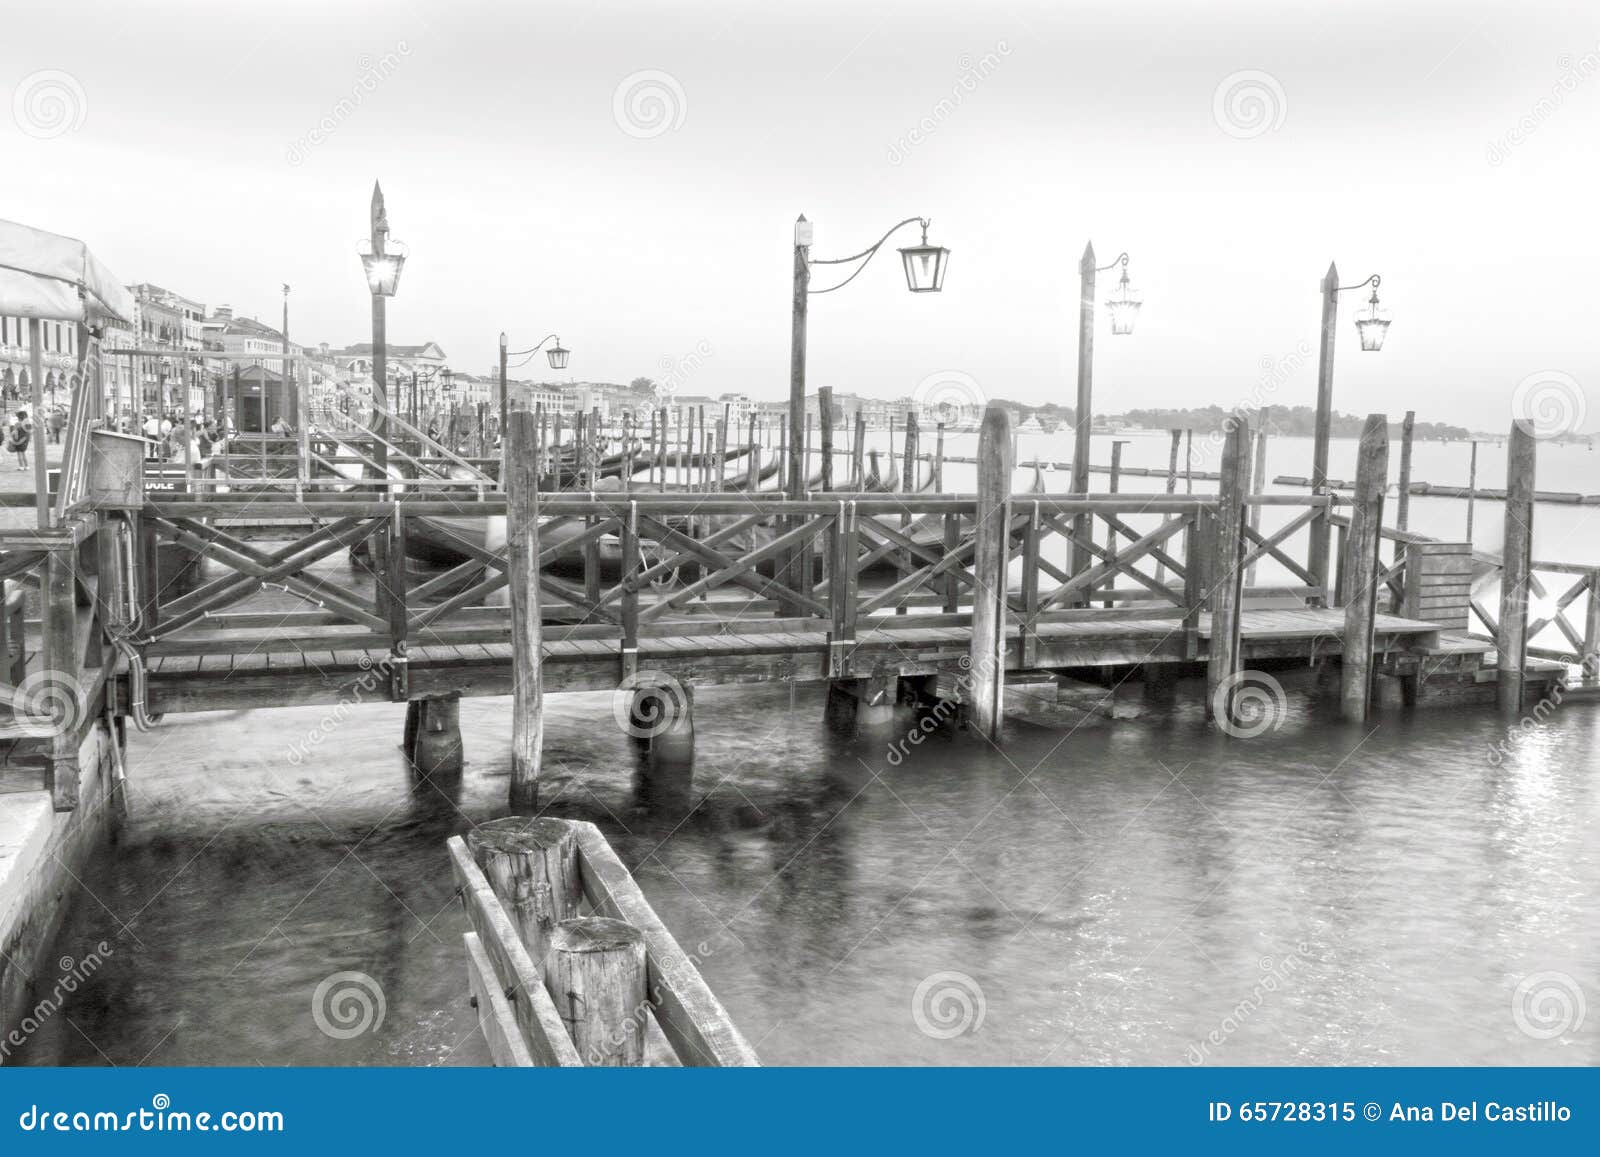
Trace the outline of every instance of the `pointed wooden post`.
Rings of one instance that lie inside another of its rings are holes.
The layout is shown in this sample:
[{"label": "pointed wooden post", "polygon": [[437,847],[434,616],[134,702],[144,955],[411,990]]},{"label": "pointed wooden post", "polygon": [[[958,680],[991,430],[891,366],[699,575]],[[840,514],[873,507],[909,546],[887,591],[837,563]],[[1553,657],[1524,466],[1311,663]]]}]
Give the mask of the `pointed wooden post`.
[{"label": "pointed wooden post", "polygon": [[1009,412],[993,402],[986,407],[980,431],[977,455],[977,489],[973,567],[974,584],[967,695],[972,725],[987,738],[998,738],[1002,716],[1006,643],[1006,609],[1010,499],[1015,461]]},{"label": "pointed wooden post", "polygon": [[508,572],[512,617],[513,704],[510,803],[513,807],[535,807],[542,756],[542,641],[538,561],[539,550],[537,470],[533,416],[526,411],[514,411],[503,441],[502,476],[506,483]]},{"label": "pointed wooden post", "polygon": [[[1074,429],[1074,448],[1071,477],[1071,492],[1079,497],[1089,492],[1091,447],[1093,334],[1095,306],[1096,268],[1093,244],[1088,242],[1080,260],[1080,288],[1076,402]],[[1093,515],[1079,514],[1073,519],[1073,544],[1069,553],[1071,574],[1075,576],[1093,564],[1087,545],[1093,533]]]},{"label": "pointed wooden post", "polygon": [[[1332,407],[1332,381],[1337,311],[1338,271],[1331,261],[1321,285],[1323,297],[1320,337],[1311,485],[1314,495],[1328,494],[1327,476]],[[1308,567],[1317,585],[1327,592],[1329,576],[1330,525],[1327,508],[1323,507],[1313,518],[1309,528],[1310,536]],[[1326,605],[1326,599],[1313,596],[1313,605]]]},{"label": "pointed wooden post", "polygon": [[[1409,505],[1415,418],[1415,412],[1409,409],[1405,414],[1402,426],[1397,505],[1395,524],[1397,530],[1406,531],[1409,525]],[[1397,542],[1397,552],[1403,547]]]},{"label": "pointed wooden post", "polygon": [[[1255,438],[1254,461],[1251,475],[1250,492],[1258,497],[1266,492],[1267,433],[1270,406],[1261,406],[1258,412],[1258,422]],[[1248,511],[1248,524],[1252,531],[1259,531],[1262,507],[1253,504]],[[1252,562],[1247,569],[1244,580],[1246,588],[1255,584],[1257,563]]]},{"label": "pointed wooden post", "polygon": [[1358,452],[1357,474],[1342,569],[1348,594],[1345,605],[1340,693],[1342,715],[1353,722],[1364,722],[1369,710],[1374,663],[1373,644],[1379,579],[1382,569],[1379,557],[1389,449],[1387,416],[1380,413],[1367,416]]},{"label": "pointed wooden post", "polygon": [[1502,713],[1510,718],[1519,714],[1523,705],[1528,635],[1528,609],[1532,551],[1537,443],[1530,423],[1520,419],[1513,424],[1508,442],[1503,564],[1497,644],[1498,656],[1497,702]]},{"label": "pointed wooden post", "polygon": [[1251,438],[1248,419],[1234,416],[1226,427],[1215,520],[1211,531],[1213,545],[1210,554],[1214,584],[1211,590],[1211,625],[1207,671],[1207,702],[1216,719],[1229,725],[1235,722],[1236,675],[1240,669],[1240,623],[1242,599],[1245,510],[1244,499],[1248,489]]}]

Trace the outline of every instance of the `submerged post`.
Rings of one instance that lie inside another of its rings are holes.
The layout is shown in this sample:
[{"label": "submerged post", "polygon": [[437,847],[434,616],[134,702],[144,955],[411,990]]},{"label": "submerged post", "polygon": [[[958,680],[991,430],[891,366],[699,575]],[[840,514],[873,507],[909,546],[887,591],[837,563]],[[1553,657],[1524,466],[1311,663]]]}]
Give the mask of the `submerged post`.
[{"label": "submerged post", "polygon": [[1348,592],[1345,608],[1340,690],[1341,710],[1346,720],[1365,722],[1369,708],[1374,663],[1373,644],[1379,577],[1382,570],[1379,559],[1389,446],[1387,416],[1380,413],[1367,416],[1358,451],[1357,474],[1342,568]]},{"label": "submerged post", "polygon": [[991,403],[986,407],[980,431],[977,453],[977,491],[973,564],[974,586],[968,676],[970,680],[968,698],[973,726],[987,738],[998,738],[1003,706],[1009,523],[1014,456],[1010,414],[1004,407]]},{"label": "submerged post", "polygon": [[533,416],[528,411],[514,411],[503,441],[502,477],[506,480],[508,574],[512,615],[513,703],[510,802],[513,807],[534,806],[542,755],[542,648],[538,561],[539,549],[537,470]]},{"label": "submerged post", "polygon": [[1214,719],[1227,728],[1237,721],[1235,708],[1237,673],[1240,668],[1240,620],[1242,600],[1245,510],[1244,500],[1249,486],[1251,435],[1247,418],[1234,417],[1226,431],[1220,472],[1216,519],[1212,530],[1214,546],[1210,554],[1215,582],[1211,594],[1211,631],[1207,673],[1207,700]]},{"label": "submerged post", "polygon": [[1499,626],[1497,641],[1498,661],[1497,703],[1503,715],[1514,716],[1520,712],[1523,701],[1528,637],[1528,597],[1531,573],[1536,463],[1536,442],[1530,422],[1520,419],[1513,423],[1508,443],[1504,538],[1504,568],[1502,572]]}]

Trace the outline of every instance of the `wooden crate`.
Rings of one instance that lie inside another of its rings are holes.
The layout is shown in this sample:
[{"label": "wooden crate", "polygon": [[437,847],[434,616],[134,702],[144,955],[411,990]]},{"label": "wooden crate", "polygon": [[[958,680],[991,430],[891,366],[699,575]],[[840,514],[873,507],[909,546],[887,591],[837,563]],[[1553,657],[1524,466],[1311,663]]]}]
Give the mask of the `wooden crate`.
[{"label": "wooden crate", "polygon": [[1469,628],[1472,578],[1472,552],[1470,543],[1462,542],[1409,543],[1406,554],[1405,595],[1402,613],[1405,617],[1435,623],[1446,629],[1465,631]]}]

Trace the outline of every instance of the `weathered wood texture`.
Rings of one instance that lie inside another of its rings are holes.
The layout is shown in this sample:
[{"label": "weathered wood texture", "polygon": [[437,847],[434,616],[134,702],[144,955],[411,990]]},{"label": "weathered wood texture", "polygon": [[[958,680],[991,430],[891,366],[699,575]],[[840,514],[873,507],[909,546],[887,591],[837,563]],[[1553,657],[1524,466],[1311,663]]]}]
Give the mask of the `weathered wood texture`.
[{"label": "weathered wood texture", "polygon": [[651,1009],[646,994],[646,944],[643,932],[625,921],[604,917],[587,917],[565,920],[552,929],[544,965],[545,984],[584,1065],[595,1067],[639,1066],[644,1062],[646,1027]]},{"label": "weathered wood texture", "polygon": [[507,544],[512,617],[513,701],[510,801],[513,807],[531,807],[536,804],[542,752],[543,713],[539,552],[539,502],[537,478],[536,436],[533,416],[523,410],[513,414],[503,443],[505,456],[502,472],[508,493]]},{"label": "weathered wood texture", "polygon": [[987,405],[979,432],[977,498],[973,560],[974,587],[971,637],[969,645],[969,708],[972,724],[980,734],[993,738],[998,736],[1003,706],[1005,636],[1006,632],[1008,551],[1014,454],[1010,413],[1000,405]]},{"label": "weathered wood texture", "polygon": [[1372,414],[1367,417],[1358,451],[1357,475],[1343,570],[1348,591],[1345,609],[1340,691],[1341,711],[1346,718],[1359,723],[1367,718],[1374,669],[1373,642],[1379,579],[1382,569],[1379,558],[1389,450],[1386,415]]},{"label": "weathered wood texture", "polygon": [[1496,700],[1502,713],[1510,717],[1519,714],[1523,704],[1528,642],[1528,614],[1531,571],[1537,443],[1530,423],[1521,419],[1512,424],[1508,442],[1503,563],[1497,643],[1498,687]]}]

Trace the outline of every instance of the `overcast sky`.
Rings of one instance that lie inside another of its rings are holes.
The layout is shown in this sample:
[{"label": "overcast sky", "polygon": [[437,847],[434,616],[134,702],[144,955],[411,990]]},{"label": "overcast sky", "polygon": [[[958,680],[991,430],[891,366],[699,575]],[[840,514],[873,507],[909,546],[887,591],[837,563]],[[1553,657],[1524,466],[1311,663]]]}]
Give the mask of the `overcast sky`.
[{"label": "overcast sky", "polygon": [[1126,249],[1147,303],[1134,336],[1097,340],[1097,408],[1313,401],[1319,279],[1332,258],[1350,284],[1378,271],[1394,322],[1382,354],[1360,354],[1350,319],[1364,295],[1343,294],[1335,406],[1503,429],[1515,386],[1530,375],[1570,375],[1593,401],[1582,428],[1600,427],[1596,205],[1600,190],[1600,7],[1592,3],[1013,4],[453,3],[52,3],[7,6],[0,70],[12,115],[0,115],[0,215],[86,239],[118,275],[274,320],[280,283],[290,282],[296,340],[366,341],[369,312],[356,254],[373,177],[382,178],[394,231],[413,253],[389,319],[393,341],[438,340],[459,370],[487,372],[502,328],[518,346],[559,330],[576,378],[626,381],[690,359],[682,390],[776,398],[787,390],[792,219],[803,210],[815,223],[815,257],[851,254],[903,216],[931,216],[933,239],[953,249],[945,292],[910,296],[891,252],[844,291],[812,299],[810,383],[893,397],[935,374],[968,375],[988,397],[1072,401],[1078,256],[1091,237],[1104,264]]}]

